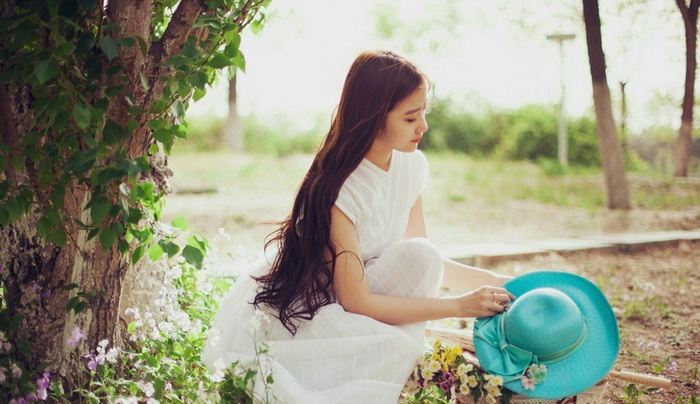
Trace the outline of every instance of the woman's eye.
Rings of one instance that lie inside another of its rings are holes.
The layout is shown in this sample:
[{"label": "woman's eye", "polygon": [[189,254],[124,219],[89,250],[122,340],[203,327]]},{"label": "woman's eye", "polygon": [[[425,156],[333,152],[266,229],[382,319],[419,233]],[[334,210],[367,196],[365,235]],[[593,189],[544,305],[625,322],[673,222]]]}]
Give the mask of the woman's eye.
[{"label": "woman's eye", "polygon": [[412,123],[416,121],[417,120],[412,118],[410,119],[405,120],[409,123]]}]

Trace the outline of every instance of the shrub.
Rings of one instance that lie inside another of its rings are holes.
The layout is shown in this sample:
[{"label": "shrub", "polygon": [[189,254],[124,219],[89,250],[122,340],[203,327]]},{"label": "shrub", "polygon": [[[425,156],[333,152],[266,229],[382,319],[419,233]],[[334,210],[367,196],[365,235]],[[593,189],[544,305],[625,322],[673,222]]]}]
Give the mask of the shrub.
[{"label": "shrub", "polygon": [[510,121],[501,147],[504,157],[512,159],[537,161],[542,158],[557,158],[557,115],[555,110],[551,107],[539,105],[529,105],[516,110],[511,114]]},{"label": "shrub", "polygon": [[428,116],[429,130],[422,142],[422,148],[429,150],[451,150],[478,156],[486,156],[491,154],[499,142],[498,133],[491,129],[489,120],[481,118],[469,113],[456,110],[453,103],[449,98],[435,101]]}]

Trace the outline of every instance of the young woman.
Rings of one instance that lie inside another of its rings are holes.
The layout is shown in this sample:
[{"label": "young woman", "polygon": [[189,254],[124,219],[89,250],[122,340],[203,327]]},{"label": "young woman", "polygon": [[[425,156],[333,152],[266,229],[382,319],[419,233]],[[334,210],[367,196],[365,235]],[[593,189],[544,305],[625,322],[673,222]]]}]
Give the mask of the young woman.
[{"label": "young woman", "polygon": [[[213,324],[213,334],[202,356],[211,369],[237,361],[244,365],[255,358],[255,342],[248,322],[259,325],[261,310],[272,320],[261,325],[273,347],[269,363],[274,380],[273,393],[285,403],[395,403],[424,346],[425,321],[453,317],[494,316],[514,297],[499,285],[510,278],[445,259],[427,239],[421,197],[429,175],[426,157],[416,148],[428,127],[425,114],[429,84],[427,78],[411,63],[390,51],[362,52],[351,66],[330,129],[298,191],[291,215],[284,221],[265,247],[277,247],[268,259],[254,265],[250,276],[241,276],[223,302]],[[461,274],[458,284],[448,286],[471,291],[461,296],[437,297],[445,269]],[[256,383],[256,394],[263,396],[262,383]]]}]

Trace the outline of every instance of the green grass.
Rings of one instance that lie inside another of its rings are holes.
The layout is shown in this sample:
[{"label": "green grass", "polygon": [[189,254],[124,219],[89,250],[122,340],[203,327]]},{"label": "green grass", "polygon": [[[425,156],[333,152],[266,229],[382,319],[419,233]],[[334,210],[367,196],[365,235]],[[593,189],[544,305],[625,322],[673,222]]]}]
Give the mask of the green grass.
[{"label": "green grass", "polygon": [[[427,152],[431,170],[430,192],[437,193],[432,197],[436,202],[501,204],[511,200],[531,201],[555,206],[586,209],[592,211],[604,210],[606,203],[606,194],[602,170],[598,169],[571,167],[554,170],[547,164],[524,161],[506,161],[498,159],[473,158],[462,154]],[[175,174],[174,181],[181,186],[198,188],[215,187],[221,191],[249,190],[267,186],[290,191],[294,191],[301,181],[312,159],[309,154],[293,155],[281,158],[271,155],[236,155],[224,152],[204,153],[186,153],[180,152],[171,157],[171,167]],[[679,179],[631,173],[627,174],[633,208],[652,210],[682,210],[700,205],[700,182],[696,179]]]}]

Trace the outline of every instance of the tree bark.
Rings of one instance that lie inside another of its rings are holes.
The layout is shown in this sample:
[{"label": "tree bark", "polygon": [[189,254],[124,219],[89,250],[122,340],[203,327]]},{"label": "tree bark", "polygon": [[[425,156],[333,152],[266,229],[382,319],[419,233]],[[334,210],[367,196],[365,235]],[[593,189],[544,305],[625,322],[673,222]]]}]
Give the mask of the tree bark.
[{"label": "tree bark", "polygon": [[675,0],[683,18],[685,32],[686,56],[686,68],[684,84],[685,86],[682,107],[681,122],[675,147],[674,176],[681,177],[687,177],[692,148],[693,113],[694,105],[694,90],[696,75],[697,62],[696,58],[697,40],[697,24],[698,10],[700,6],[700,0],[690,0],[688,5],[685,0]]},{"label": "tree bark", "polygon": [[[66,191],[61,214],[66,220],[67,243],[62,248],[47,242],[37,235],[37,214],[30,212],[12,225],[0,227],[0,261],[5,268],[4,285],[8,309],[25,317],[18,337],[29,342],[34,367],[43,362],[51,362],[50,371],[70,381],[84,365],[82,355],[95,350],[96,342],[105,339],[116,346],[121,344],[119,317],[125,276],[132,268],[127,257],[119,252],[116,243],[105,252],[95,238],[88,241],[86,231],[81,229],[71,218],[79,219],[84,223],[90,223],[89,212],[85,207],[92,191],[85,186],[74,182]],[[150,43],[151,17],[152,2],[136,0],[110,0],[106,11],[108,19],[121,25],[123,36],[139,36],[147,42],[149,51],[145,57],[138,48],[121,49],[119,56],[130,79],[126,92],[134,96],[134,103],[145,109],[162,95],[163,85],[156,77],[166,69],[158,64],[180,50],[204,6],[202,0],[184,0],[179,3],[172,22],[159,42]],[[27,133],[33,112],[31,91],[27,85],[22,85],[10,92],[9,85],[0,85],[0,116],[3,128],[0,132],[0,140],[12,148],[17,146],[22,136]],[[133,133],[127,145],[128,155],[134,157],[143,156],[152,142],[151,132],[145,126]],[[106,115],[126,127],[128,102],[124,96],[118,95],[111,102]],[[79,292],[99,292],[89,303],[89,307],[77,315],[66,310],[67,302]],[[25,185],[37,189],[36,178],[32,178],[24,168],[15,169],[9,164],[5,171],[8,180],[15,185]],[[76,325],[87,335],[77,347],[69,347],[66,343]],[[160,179],[167,174],[167,165],[152,164],[150,175]],[[142,86],[139,75],[144,72],[152,79],[148,88]],[[73,283],[79,285],[79,289],[63,290],[64,286]],[[11,12],[12,7],[5,7],[3,13]],[[97,100],[101,95],[95,94]]]},{"label": "tree bark", "polygon": [[607,206],[611,209],[630,209],[631,207],[621,145],[619,141],[613,116],[609,88],[607,83],[605,58],[602,46],[601,28],[598,4],[598,0],[583,0],[583,10],[587,44],[593,89],[593,94],[596,122],[607,193]]}]

